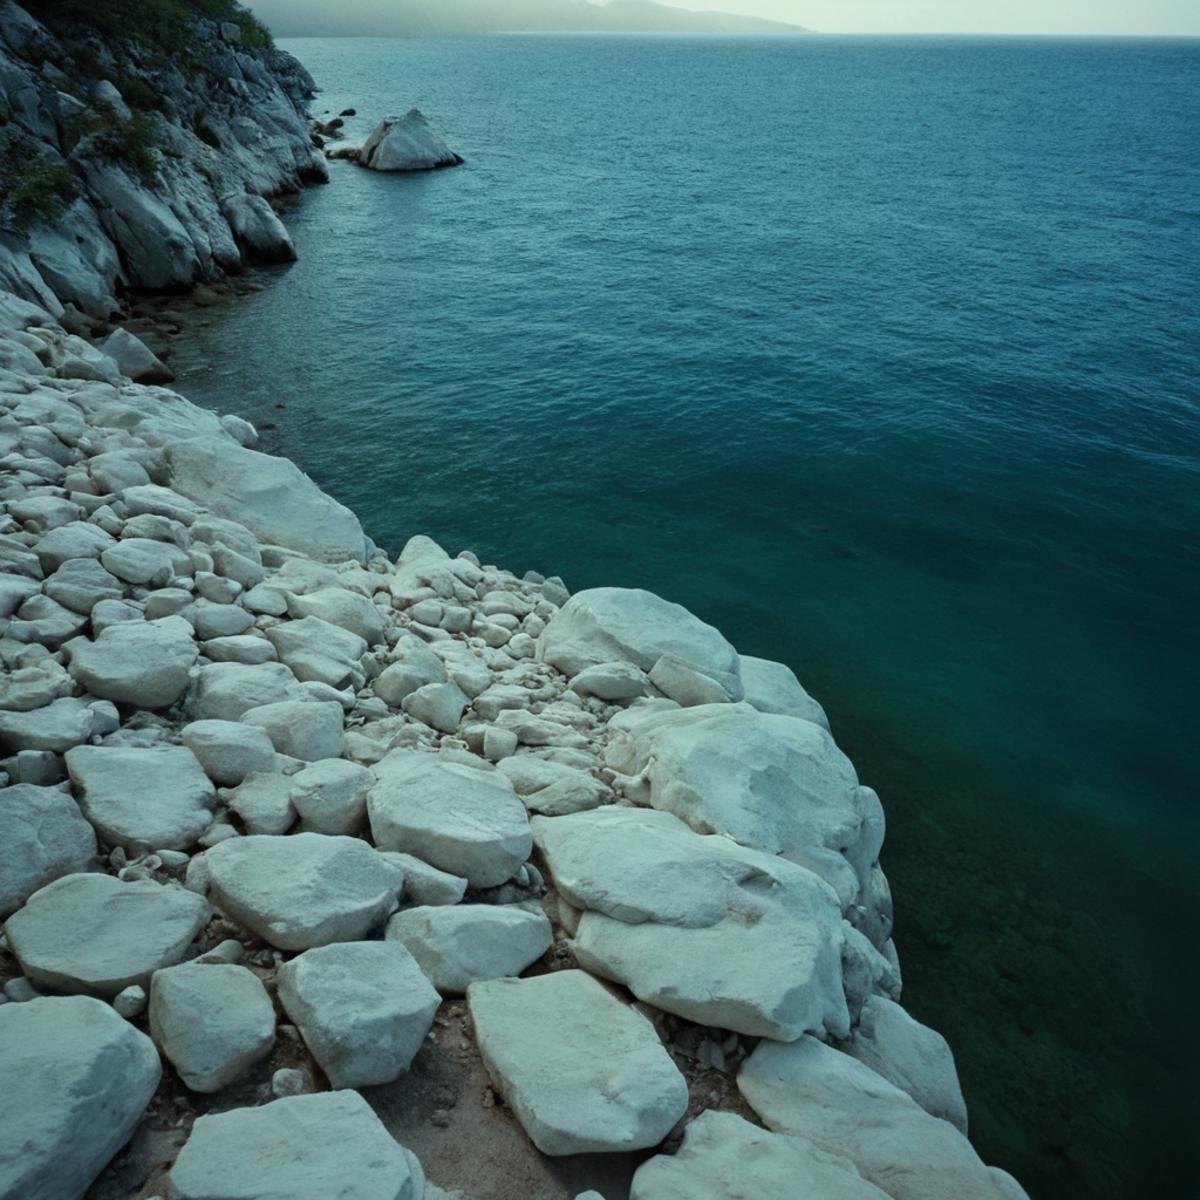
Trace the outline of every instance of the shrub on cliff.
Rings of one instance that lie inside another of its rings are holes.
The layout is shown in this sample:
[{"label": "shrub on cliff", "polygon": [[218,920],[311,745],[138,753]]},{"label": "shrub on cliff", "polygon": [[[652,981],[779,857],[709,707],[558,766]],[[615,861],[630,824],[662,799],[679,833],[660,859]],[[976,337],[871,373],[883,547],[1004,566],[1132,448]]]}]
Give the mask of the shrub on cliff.
[{"label": "shrub on cliff", "polygon": [[14,171],[5,183],[5,207],[8,214],[19,224],[29,224],[37,220],[53,220],[78,197],[78,189],[68,169],[62,165],[47,163],[38,163]]},{"label": "shrub on cliff", "polygon": [[19,0],[31,14],[53,26],[74,25],[91,29],[103,36],[132,39],[172,54],[186,50],[194,18],[199,17],[236,24],[241,28],[242,44],[250,48],[267,48],[272,44],[271,35],[265,26],[234,0]]},{"label": "shrub on cliff", "polygon": [[147,185],[153,185],[158,179],[159,161],[153,121],[145,112],[135,112],[131,121],[125,122],[107,119],[95,129],[95,147],[104,157],[125,167],[134,173]]}]

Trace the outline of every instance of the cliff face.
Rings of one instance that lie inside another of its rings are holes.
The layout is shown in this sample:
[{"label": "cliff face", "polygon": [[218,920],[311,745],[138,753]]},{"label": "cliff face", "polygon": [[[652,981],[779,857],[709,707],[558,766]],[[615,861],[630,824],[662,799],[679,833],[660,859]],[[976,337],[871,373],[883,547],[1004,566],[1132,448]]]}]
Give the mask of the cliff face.
[{"label": "cliff face", "polygon": [[327,179],[326,163],[313,146],[304,111],[315,85],[297,60],[274,48],[242,45],[242,26],[195,18],[183,49],[170,54],[145,41],[98,36],[88,25],[56,22],[53,31],[11,0],[0,0],[0,286],[41,305],[58,318],[69,303],[95,319],[111,316],[122,288],[178,289],[237,270],[250,258],[285,259],[294,256],[288,235],[263,198]]}]

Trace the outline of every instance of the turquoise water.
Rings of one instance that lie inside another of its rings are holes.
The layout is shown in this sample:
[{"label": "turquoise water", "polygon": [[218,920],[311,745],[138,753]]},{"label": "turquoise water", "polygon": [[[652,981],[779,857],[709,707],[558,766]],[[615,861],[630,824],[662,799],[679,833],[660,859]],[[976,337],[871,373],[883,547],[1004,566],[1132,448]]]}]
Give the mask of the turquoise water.
[{"label": "turquoise water", "polygon": [[746,40],[507,38],[287,43],[326,88],[315,111],[358,107],[360,135],[377,115],[418,104],[468,162],[455,171],[397,179],[334,163],[334,185],[309,193],[289,217],[302,259],[263,291],[190,327],[175,349],[183,391],[259,423],[269,446],[295,457],[393,551],[417,530],[515,568],[560,572],[571,586],[641,584],[688,604],[749,652],[787,660],[829,709],[837,736],[889,810],[886,864],[896,897],[908,1004],[954,1043],[983,1154],[1017,1173],[1037,1200],[1188,1195],[1192,1156],[1197,834],[1196,670],[1200,657],[1200,297],[1200,42],[929,39]]}]

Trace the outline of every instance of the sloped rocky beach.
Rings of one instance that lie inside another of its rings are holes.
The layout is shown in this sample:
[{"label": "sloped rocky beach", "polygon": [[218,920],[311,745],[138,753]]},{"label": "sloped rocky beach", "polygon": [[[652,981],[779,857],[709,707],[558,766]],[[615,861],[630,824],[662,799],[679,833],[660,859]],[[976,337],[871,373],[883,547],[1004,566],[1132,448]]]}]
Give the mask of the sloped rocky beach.
[{"label": "sloped rocky beach", "polygon": [[[146,381],[164,368],[118,320],[127,293],[214,281],[248,261],[287,259],[291,240],[266,199],[327,177],[306,122],[311,82],[287,55],[244,47],[229,25],[197,24],[207,83],[184,73],[154,122],[159,167],[151,180],[100,153],[73,105],[106,112],[122,128],[124,97],[96,84],[81,92],[58,65],[72,50],[11,2],[0,7],[6,148],[70,173],[60,212],[12,227],[0,243],[0,754],[0,980],[0,1198],[352,1200],[775,1197],[1011,1198],[1025,1193],[974,1153],[950,1047],[904,1012],[883,850],[884,807],[838,748],[822,710],[784,665],[741,655],[719,631],[662,597],[619,587],[572,593],[557,576],[517,575],[416,532],[394,558],[372,544],[355,516],[287,460],[258,452],[255,428]],[[174,65],[141,63],[128,47],[112,60],[121,78],[163,90]]]}]

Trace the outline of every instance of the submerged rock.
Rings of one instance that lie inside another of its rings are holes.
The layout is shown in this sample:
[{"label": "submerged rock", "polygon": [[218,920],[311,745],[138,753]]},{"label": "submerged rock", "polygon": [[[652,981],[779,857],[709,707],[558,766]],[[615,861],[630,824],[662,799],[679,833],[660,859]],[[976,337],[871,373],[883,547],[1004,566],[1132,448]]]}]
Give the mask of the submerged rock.
[{"label": "submerged rock", "polygon": [[423,114],[415,108],[403,116],[384,117],[358,152],[358,161],[361,165],[377,171],[421,171],[457,165],[464,161],[432,130]]}]

